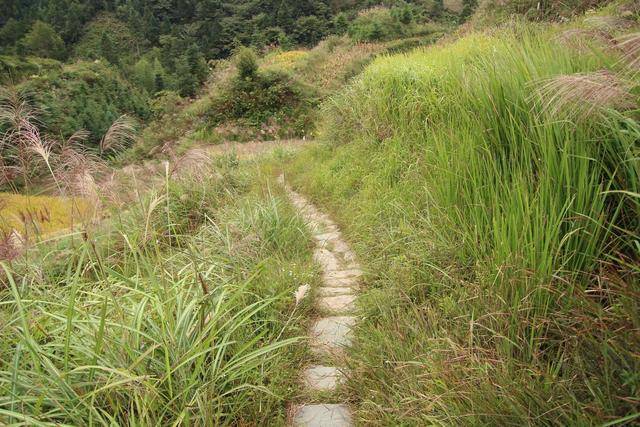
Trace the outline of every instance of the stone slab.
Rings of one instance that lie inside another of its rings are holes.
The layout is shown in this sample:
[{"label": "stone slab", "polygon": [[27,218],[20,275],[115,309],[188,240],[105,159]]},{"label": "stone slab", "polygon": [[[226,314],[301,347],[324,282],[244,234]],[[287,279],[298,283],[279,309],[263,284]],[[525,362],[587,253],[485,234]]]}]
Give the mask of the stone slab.
[{"label": "stone slab", "polygon": [[325,272],[323,276],[325,279],[334,278],[339,278],[362,277],[362,271],[358,268],[351,268],[353,269],[348,269],[332,271]]},{"label": "stone slab", "polygon": [[315,262],[319,264],[325,272],[340,270],[340,263],[338,259],[333,252],[326,249],[319,248],[314,250],[313,257]]},{"label": "stone slab", "polygon": [[355,277],[348,277],[346,278],[323,278],[323,284],[332,287],[350,287],[355,286],[359,283],[359,279]]},{"label": "stone slab", "polygon": [[350,409],[346,405],[338,404],[317,404],[313,405],[306,405],[299,407],[295,413],[293,420],[293,426],[298,427],[351,427],[353,423]]},{"label": "stone slab", "polygon": [[312,351],[318,354],[338,354],[342,352],[344,348],[350,345],[352,340],[352,328],[356,322],[356,318],[351,316],[331,316],[316,320],[311,327],[310,332],[310,344]]},{"label": "stone slab", "polygon": [[356,291],[354,288],[346,286],[334,287],[330,287],[325,286],[317,288],[317,292],[318,296],[328,296],[345,295],[352,294]]},{"label": "stone slab", "polygon": [[347,313],[351,312],[355,310],[355,302],[356,298],[355,295],[345,294],[347,295],[341,295],[320,297],[317,302],[319,309],[330,312],[335,313]]},{"label": "stone slab", "polygon": [[311,366],[304,371],[303,378],[304,385],[311,391],[328,391],[335,390],[340,383],[344,381],[344,375],[338,368],[326,366]]}]

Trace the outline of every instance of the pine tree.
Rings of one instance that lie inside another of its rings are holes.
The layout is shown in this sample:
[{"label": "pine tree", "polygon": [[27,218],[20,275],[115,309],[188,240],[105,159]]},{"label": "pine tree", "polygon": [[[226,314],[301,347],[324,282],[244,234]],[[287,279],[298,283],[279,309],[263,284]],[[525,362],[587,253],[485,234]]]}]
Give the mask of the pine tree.
[{"label": "pine tree", "polygon": [[28,52],[34,55],[44,57],[48,57],[56,59],[62,59],[65,54],[65,46],[63,40],[53,28],[52,26],[41,21],[36,21],[29,32],[25,36],[22,41]]}]

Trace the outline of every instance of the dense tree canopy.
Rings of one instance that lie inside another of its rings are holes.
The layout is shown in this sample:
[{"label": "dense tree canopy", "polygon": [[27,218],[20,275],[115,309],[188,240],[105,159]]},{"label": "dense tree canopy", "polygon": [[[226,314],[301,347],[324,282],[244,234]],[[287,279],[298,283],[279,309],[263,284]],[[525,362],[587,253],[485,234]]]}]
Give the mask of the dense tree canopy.
[{"label": "dense tree canopy", "polygon": [[[406,2],[402,0],[380,1],[364,0],[87,0],[0,0],[0,49],[6,53],[16,48],[16,43],[31,30],[34,23],[39,20],[51,25],[67,46],[75,45],[90,28],[91,21],[107,13],[124,23],[136,37],[153,46],[158,46],[163,35],[188,39],[187,45],[194,43],[207,59],[227,56],[238,45],[258,45],[286,40],[296,44],[312,45],[328,33],[343,32],[346,18],[355,18],[356,11],[376,5],[383,4],[404,10],[403,15],[405,20],[411,13],[409,6],[419,8],[422,12],[435,15],[438,11],[438,2],[431,0],[416,0]],[[339,19],[334,19],[339,13],[343,13]]]}]

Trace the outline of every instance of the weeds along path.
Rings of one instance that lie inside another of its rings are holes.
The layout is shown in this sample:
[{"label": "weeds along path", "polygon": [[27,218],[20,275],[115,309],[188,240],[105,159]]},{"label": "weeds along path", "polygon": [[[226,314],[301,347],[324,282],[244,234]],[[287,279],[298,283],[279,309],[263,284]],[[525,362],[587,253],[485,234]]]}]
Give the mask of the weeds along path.
[{"label": "weeds along path", "polygon": [[320,212],[301,195],[292,190],[281,175],[278,180],[285,188],[293,204],[302,215],[313,234],[316,245],[314,252],[314,260],[322,268],[322,286],[312,291],[316,296],[316,307],[321,316],[312,323],[309,332],[309,342],[313,357],[305,367],[301,378],[305,399],[302,403],[297,403],[292,407],[290,424],[296,427],[345,427],[353,425],[351,409],[344,401],[340,401],[337,391],[345,376],[344,366],[345,350],[350,344],[352,336],[352,328],[358,319],[354,316],[357,289],[362,272],[354,254],[343,239],[337,226],[327,215]]}]

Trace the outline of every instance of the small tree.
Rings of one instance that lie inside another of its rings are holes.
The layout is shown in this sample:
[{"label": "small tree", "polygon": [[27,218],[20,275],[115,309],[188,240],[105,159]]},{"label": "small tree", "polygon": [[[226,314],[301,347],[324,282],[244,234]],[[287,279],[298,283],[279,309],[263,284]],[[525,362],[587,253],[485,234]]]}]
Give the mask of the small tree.
[{"label": "small tree", "polygon": [[161,91],[165,89],[165,71],[160,62],[158,58],[155,58],[153,66],[153,69],[155,77],[155,91]]},{"label": "small tree", "polygon": [[190,45],[187,49],[186,54],[190,69],[191,74],[193,74],[199,83],[200,83],[206,79],[208,73],[208,69],[207,64],[198,46],[195,43]]},{"label": "small tree", "polygon": [[101,56],[105,59],[112,64],[118,64],[119,61],[118,54],[115,44],[110,34],[104,32],[101,36],[100,43],[99,47]]},{"label": "small tree", "polygon": [[155,89],[156,91],[160,91],[164,90],[165,85],[164,83],[164,79],[161,73],[157,72],[156,71],[155,78]]},{"label": "small tree", "polygon": [[257,74],[258,68],[258,64],[256,55],[253,49],[245,47],[239,49],[236,55],[236,64],[238,69],[239,77],[242,79],[253,79]]},{"label": "small tree", "polygon": [[338,13],[333,20],[333,28],[335,33],[341,35],[346,33],[348,29],[349,24],[349,20],[347,14],[343,12]]},{"label": "small tree", "polygon": [[154,71],[153,66],[146,58],[141,58],[134,66],[134,79],[137,84],[145,89],[149,94],[153,94],[156,88],[155,81],[155,75]]},{"label": "small tree", "polygon": [[181,96],[186,97],[193,96],[196,92],[198,85],[198,81],[196,77],[192,72],[191,66],[187,54],[181,56],[177,59],[175,64],[177,83],[177,87]]},{"label": "small tree", "polygon": [[49,23],[48,24],[41,21],[36,21],[30,30],[23,39],[24,45],[28,52],[34,55],[58,59],[63,59],[65,52],[65,45],[62,39]]},{"label": "small tree", "polygon": [[325,22],[313,14],[309,16],[304,16],[299,18],[295,21],[293,33],[295,41],[308,46],[312,46],[318,43],[322,39],[326,32]]}]

